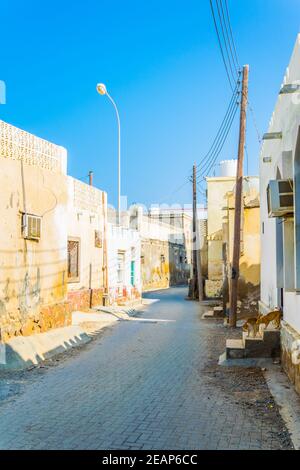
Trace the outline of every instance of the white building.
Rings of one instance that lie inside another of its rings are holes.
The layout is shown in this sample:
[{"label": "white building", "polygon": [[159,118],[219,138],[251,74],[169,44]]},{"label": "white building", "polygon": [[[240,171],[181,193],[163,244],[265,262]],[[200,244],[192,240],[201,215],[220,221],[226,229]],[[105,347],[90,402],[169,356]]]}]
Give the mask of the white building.
[{"label": "white building", "polygon": [[121,305],[126,302],[140,299],[141,295],[141,272],[140,268],[141,246],[140,235],[138,231],[108,223],[108,236],[107,240],[108,248],[108,282],[109,304],[117,303]]},{"label": "white building", "polygon": [[281,331],[282,357],[283,367],[300,394],[300,372],[298,346],[300,342],[300,84],[300,35],[298,35],[292,57],[286,73],[270,123],[268,131],[265,135],[260,158],[261,218],[261,296],[260,309],[263,314],[278,307],[283,310],[283,319]]}]

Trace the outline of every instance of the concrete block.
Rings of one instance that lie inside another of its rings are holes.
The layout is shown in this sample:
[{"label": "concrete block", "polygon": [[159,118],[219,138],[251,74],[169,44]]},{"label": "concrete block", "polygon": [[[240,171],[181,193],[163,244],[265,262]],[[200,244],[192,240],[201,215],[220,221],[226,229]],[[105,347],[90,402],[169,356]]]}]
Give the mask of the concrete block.
[{"label": "concrete block", "polygon": [[226,340],[226,358],[229,359],[241,359],[245,357],[245,350],[244,345],[242,340],[236,339],[230,339]]},{"label": "concrete block", "polygon": [[207,298],[218,298],[222,296],[223,281],[221,280],[206,280],[205,283],[205,293]]},{"label": "concrete block", "polygon": [[206,312],[202,315],[202,319],[210,319],[214,318],[214,314],[213,310],[211,310]]},{"label": "concrete block", "polygon": [[215,307],[214,307],[213,311],[214,313],[214,317],[220,318],[224,318],[224,314],[223,307],[219,306]]}]

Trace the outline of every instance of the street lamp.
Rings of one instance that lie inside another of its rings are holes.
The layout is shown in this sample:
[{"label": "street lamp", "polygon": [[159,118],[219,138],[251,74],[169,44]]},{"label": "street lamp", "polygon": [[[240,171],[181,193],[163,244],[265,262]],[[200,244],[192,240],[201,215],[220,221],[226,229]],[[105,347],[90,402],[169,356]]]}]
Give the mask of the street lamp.
[{"label": "street lamp", "polygon": [[105,84],[101,83],[98,83],[96,88],[98,93],[101,95],[106,95],[109,99],[113,105],[116,112],[118,127],[118,200],[117,221],[117,225],[120,225],[121,221],[121,211],[120,207],[121,203],[121,136],[120,119],[118,109],[113,99],[107,91]]}]

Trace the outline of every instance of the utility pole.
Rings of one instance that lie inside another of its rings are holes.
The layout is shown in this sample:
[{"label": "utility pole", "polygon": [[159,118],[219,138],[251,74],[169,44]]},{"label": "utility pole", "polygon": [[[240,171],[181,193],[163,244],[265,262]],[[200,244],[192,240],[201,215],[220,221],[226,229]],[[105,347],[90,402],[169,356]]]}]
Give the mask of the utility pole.
[{"label": "utility pole", "polygon": [[234,229],[233,254],[232,265],[231,282],[230,305],[229,325],[236,328],[237,312],[238,280],[239,276],[240,246],[241,217],[242,205],[243,168],[246,127],[246,114],[248,98],[248,84],[249,66],[245,65],[243,68],[242,89],[240,117],[239,142],[238,151],[238,157],[237,170],[235,194],[235,206]]},{"label": "utility pole", "polygon": [[193,256],[193,267],[192,290],[192,299],[196,299],[197,286],[198,282],[197,265],[197,207],[196,184],[196,164],[194,164],[193,167],[193,236],[192,240]]},{"label": "utility pole", "polygon": [[89,176],[89,185],[92,186],[93,186],[93,171],[89,171],[88,178]]},{"label": "utility pole", "polygon": [[[199,229],[198,220],[196,217],[196,232],[197,252],[197,264],[198,284],[198,296],[199,302],[203,301],[204,299],[203,283],[202,268],[201,255],[200,236]],[[197,216],[197,211],[196,214]]]},{"label": "utility pole", "polygon": [[197,290],[199,302],[203,301],[204,295],[203,288],[202,267],[201,263],[200,236],[198,227],[197,206],[197,189],[196,185],[197,183],[196,168],[196,164],[194,164],[193,169],[193,289],[192,298],[195,299],[197,298]]}]

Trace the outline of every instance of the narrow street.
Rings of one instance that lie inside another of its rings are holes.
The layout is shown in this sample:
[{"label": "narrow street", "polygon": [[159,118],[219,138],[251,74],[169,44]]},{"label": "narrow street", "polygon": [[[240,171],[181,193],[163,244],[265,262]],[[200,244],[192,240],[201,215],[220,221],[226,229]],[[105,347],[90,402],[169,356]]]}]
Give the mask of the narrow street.
[{"label": "narrow street", "polygon": [[40,368],[11,376],[1,376],[0,384],[0,449],[8,449],[281,449],[292,448],[288,433],[267,387],[261,370],[220,368],[217,364],[219,354],[223,353],[227,331],[220,322],[201,320],[202,311],[197,303],[185,300],[186,288],[174,288],[146,295],[146,297],[160,300],[152,303],[140,318],[172,320],[168,322],[145,322],[125,321],[105,330],[88,345]]}]

